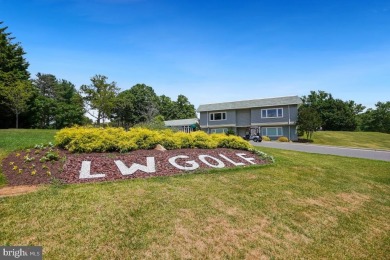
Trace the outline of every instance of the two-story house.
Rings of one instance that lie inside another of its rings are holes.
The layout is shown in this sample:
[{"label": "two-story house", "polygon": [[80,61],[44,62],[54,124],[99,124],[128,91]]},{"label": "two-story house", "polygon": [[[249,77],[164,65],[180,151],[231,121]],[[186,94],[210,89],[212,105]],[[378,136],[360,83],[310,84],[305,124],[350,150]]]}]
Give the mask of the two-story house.
[{"label": "two-story house", "polygon": [[208,133],[216,133],[225,132],[231,129],[238,135],[243,136],[250,134],[260,133],[263,136],[267,136],[272,139],[276,139],[281,136],[287,137],[291,140],[298,140],[296,125],[298,111],[298,107],[302,102],[298,96],[287,96],[285,97],[269,98],[230,102],[200,105],[197,111],[200,115],[200,126],[202,130]]}]

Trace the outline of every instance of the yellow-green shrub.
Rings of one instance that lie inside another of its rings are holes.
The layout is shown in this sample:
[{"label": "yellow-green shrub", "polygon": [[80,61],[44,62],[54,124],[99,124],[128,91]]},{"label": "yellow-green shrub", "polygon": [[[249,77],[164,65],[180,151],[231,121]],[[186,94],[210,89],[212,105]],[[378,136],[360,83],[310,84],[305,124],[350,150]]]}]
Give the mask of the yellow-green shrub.
[{"label": "yellow-green shrub", "polygon": [[187,134],[189,133],[179,132],[175,132],[174,135],[175,139],[177,140],[179,144],[179,148],[194,148],[194,139],[193,135]]},{"label": "yellow-green shrub", "polygon": [[87,128],[89,127],[81,127],[75,126],[77,127],[68,128],[64,128],[57,132],[55,136],[55,141],[58,146],[62,148],[65,148],[67,144],[74,139],[80,129]]},{"label": "yellow-green shrub", "polygon": [[189,134],[193,137],[193,141],[194,147],[199,148],[205,148],[210,149],[217,148],[218,144],[216,140],[212,139],[208,134],[202,131],[196,131]]},{"label": "yellow-green shrub", "polygon": [[121,134],[119,139],[118,137],[117,148],[121,153],[123,153],[132,151],[138,149],[138,146],[134,138],[132,138],[132,136],[130,132],[126,132],[122,134]]},{"label": "yellow-green shrub", "polygon": [[289,142],[289,139],[287,137],[283,136],[282,136],[278,138],[278,141],[281,142]]},{"label": "yellow-green shrub", "polygon": [[175,137],[175,135],[173,131],[169,129],[165,129],[167,130],[163,130],[159,131],[159,139],[160,137],[159,144],[161,145],[165,148],[169,150],[173,149],[177,149],[181,148],[181,141],[179,138]]},{"label": "yellow-green shrub", "polygon": [[262,136],[262,141],[271,141],[271,139],[267,136]]},{"label": "yellow-green shrub", "polygon": [[[79,127],[75,129],[70,128],[65,130],[65,135],[62,131],[58,131],[63,142],[63,143],[59,145],[65,148],[72,152],[101,152],[114,151],[118,150],[117,145],[118,137],[125,133],[124,128],[105,128]],[[70,133],[68,138],[65,137],[66,133]],[[58,137],[59,141],[62,140]],[[68,142],[69,138],[71,140]]]},{"label": "yellow-green shrub", "polygon": [[213,140],[217,142],[217,147],[224,148],[242,149],[246,150],[250,148],[252,146],[247,141],[242,138],[238,136],[222,134],[212,134],[211,137]]},{"label": "yellow-green shrub", "polygon": [[153,149],[160,142],[161,138],[159,132],[160,131],[155,131],[148,129],[135,127],[137,128],[132,128],[129,132],[129,134],[140,150],[141,149]]},{"label": "yellow-green shrub", "polygon": [[210,135],[202,131],[193,132],[189,134],[181,132],[174,132],[170,130],[153,130],[142,128],[133,128],[127,132],[122,128],[115,128],[111,127],[105,128],[83,127],[75,127],[71,128],[65,128],[56,133],[55,138],[57,145],[72,152],[108,152],[112,151],[127,152],[139,149],[154,149],[158,143],[168,149],[193,148],[218,148],[249,149],[251,145],[240,137],[232,135],[228,136],[224,134],[214,134]]}]

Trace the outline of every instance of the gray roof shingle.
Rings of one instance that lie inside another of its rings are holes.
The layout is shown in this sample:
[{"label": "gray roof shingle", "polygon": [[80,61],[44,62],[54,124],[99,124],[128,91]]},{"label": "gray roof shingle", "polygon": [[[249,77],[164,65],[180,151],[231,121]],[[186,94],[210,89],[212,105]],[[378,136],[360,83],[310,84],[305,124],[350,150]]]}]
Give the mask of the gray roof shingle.
[{"label": "gray roof shingle", "polygon": [[229,102],[209,104],[200,105],[197,110],[197,112],[215,111],[224,110],[241,109],[245,109],[259,107],[269,107],[273,106],[292,105],[301,104],[302,102],[299,96],[287,96],[285,97],[266,98],[262,99],[246,100],[241,101]]},{"label": "gray roof shingle", "polygon": [[188,119],[172,120],[164,121],[166,127],[167,126],[188,126],[194,124],[196,124],[198,122],[198,118],[190,118],[192,119]]}]

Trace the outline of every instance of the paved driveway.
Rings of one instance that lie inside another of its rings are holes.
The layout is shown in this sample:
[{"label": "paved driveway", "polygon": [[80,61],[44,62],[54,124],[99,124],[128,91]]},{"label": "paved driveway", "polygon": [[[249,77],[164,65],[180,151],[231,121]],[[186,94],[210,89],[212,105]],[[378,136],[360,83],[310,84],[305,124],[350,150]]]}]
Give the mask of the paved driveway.
[{"label": "paved driveway", "polygon": [[311,153],[328,154],[335,155],[352,157],[379,160],[390,161],[390,151],[376,150],[353,148],[340,147],[330,146],[326,146],[309,144],[299,143],[287,143],[271,141],[264,141],[260,143],[256,143],[251,140],[251,144],[255,146],[275,148],[289,150],[299,151]]}]

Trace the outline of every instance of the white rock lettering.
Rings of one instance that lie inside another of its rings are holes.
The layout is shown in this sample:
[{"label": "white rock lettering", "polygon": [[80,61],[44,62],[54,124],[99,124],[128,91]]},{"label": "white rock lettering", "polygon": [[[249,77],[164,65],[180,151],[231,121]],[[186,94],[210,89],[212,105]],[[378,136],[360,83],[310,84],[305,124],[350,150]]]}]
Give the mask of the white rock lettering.
[{"label": "white rock lettering", "polygon": [[[210,167],[215,168],[222,168],[226,167],[225,162],[229,163],[235,166],[243,166],[247,164],[241,162],[237,162],[223,154],[218,154],[219,158],[218,157],[205,154],[200,154],[195,160],[186,155],[179,155],[170,157],[166,163],[170,163],[174,167],[180,170],[189,171],[195,170],[200,167],[199,162],[201,162]],[[147,173],[152,174],[157,172],[155,157],[146,157],[146,165],[136,163],[132,163],[129,168],[123,161],[119,160],[114,160],[113,162],[117,167],[121,175],[126,176],[132,175],[138,171]],[[91,161],[82,161],[79,179],[89,179],[102,178],[106,177],[106,174],[98,173],[91,173]],[[250,164],[256,164],[255,158],[249,157],[248,158],[246,153],[236,153],[235,155]]]},{"label": "white rock lettering", "polygon": [[130,166],[132,167],[127,167],[122,161],[118,160],[116,160],[114,161],[122,175],[130,175],[134,173],[139,170],[148,173],[154,173],[156,172],[155,163],[155,158],[153,157],[147,157],[147,166],[135,163]]},{"label": "white rock lettering", "polygon": [[186,171],[190,170],[194,170],[198,168],[199,168],[199,164],[194,161],[195,160],[186,161],[185,164],[189,164],[192,166],[183,166],[176,163],[176,160],[179,159],[186,159],[190,157],[183,155],[179,155],[174,157],[169,158],[169,160],[170,164],[177,168],[181,170],[186,170]]},{"label": "white rock lettering", "polygon": [[[220,160],[216,158],[209,155],[199,155],[199,160],[200,160],[207,165],[214,168],[224,168],[225,166],[225,164]],[[208,158],[209,158],[217,162],[218,164],[216,165],[212,164],[205,159]]]},{"label": "white rock lettering", "polygon": [[105,174],[98,174],[100,173],[91,174],[90,170],[91,168],[91,161],[83,161],[81,167],[79,179],[83,179],[100,178],[105,177]]}]

